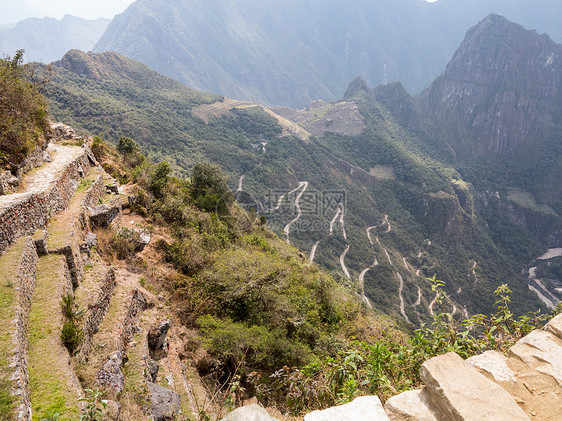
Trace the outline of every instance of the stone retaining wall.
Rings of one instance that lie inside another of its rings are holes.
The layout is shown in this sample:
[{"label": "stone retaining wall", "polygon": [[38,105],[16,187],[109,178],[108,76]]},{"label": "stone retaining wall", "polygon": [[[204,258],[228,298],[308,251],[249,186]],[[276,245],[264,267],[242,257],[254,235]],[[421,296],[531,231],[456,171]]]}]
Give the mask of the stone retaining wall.
[{"label": "stone retaining wall", "polygon": [[123,322],[121,329],[121,334],[119,344],[119,351],[124,352],[132,339],[138,328],[137,322],[141,312],[145,310],[148,306],[147,301],[143,294],[137,289],[135,289],[132,296],[128,311]]},{"label": "stone retaining wall", "polygon": [[90,313],[83,328],[84,336],[84,341],[78,357],[81,361],[85,361],[90,351],[94,335],[98,332],[99,327],[110,305],[113,292],[116,286],[115,268],[110,268],[102,284],[98,298],[95,304],[90,307]]},{"label": "stone retaining wall", "polygon": [[0,254],[5,252],[9,245],[22,236],[33,234],[37,228],[45,225],[52,215],[64,210],[70,201],[77,187],[78,181],[86,175],[90,168],[90,161],[85,149],[84,153],[67,166],[57,180],[50,184],[46,191],[26,193],[12,195],[12,202],[0,208]]},{"label": "stone retaining wall", "polygon": [[31,420],[31,404],[29,388],[28,357],[28,326],[32,297],[35,286],[36,272],[38,257],[33,239],[30,237],[26,239],[22,254],[18,264],[18,269],[15,276],[14,283],[17,293],[17,314],[14,323],[13,343],[15,346],[13,350],[10,367],[14,371],[11,377],[12,383],[12,394],[17,397],[18,401],[17,420]]}]

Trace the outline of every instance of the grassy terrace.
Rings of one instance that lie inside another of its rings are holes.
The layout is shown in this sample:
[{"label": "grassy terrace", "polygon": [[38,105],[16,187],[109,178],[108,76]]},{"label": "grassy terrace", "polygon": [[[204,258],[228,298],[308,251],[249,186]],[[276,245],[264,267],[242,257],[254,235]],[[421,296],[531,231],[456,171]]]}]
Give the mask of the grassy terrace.
[{"label": "grassy terrace", "polygon": [[64,413],[62,420],[71,417],[76,417],[79,413],[77,400],[81,392],[70,363],[70,358],[68,352],[61,342],[60,337],[62,313],[60,303],[66,281],[64,277],[65,265],[65,257],[58,255],[50,255],[39,258],[36,285],[30,316],[29,335],[29,367],[31,396],[33,408],[33,420],[40,420],[58,412]]},{"label": "grassy terrace", "polygon": [[77,190],[65,211],[53,217],[48,225],[48,246],[50,250],[57,250],[69,244],[70,242],[70,235],[73,226],[78,219],[81,209],[82,202],[89,188],[100,175],[100,170],[94,167],[90,171],[88,175],[79,184]]},{"label": "grassy terrace", "polygon": [[13,320],[16,316],[16,312],[17,296],[14,284],[15,276],[19,267],[25,243],[27,237],[22,237],[16,243],[11,246],[7,252],[0,257],[0,419],[3,420],[13,419],[13,414],[14,404],[13,399],[10,395],[10,382],[9,380],[12,370],[8,367],[10,363],[10,355],[14,345],[12,341],[12,336],[14,328]]}]

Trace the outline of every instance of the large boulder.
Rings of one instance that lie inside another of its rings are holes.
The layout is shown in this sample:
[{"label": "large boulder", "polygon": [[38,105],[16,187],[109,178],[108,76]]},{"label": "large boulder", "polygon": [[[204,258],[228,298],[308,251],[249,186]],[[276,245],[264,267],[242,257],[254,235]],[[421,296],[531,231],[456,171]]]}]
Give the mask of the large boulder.
[{"label": "large boulder", "polygon": [[170,327],[170,320],[165,320],[154,326],[150,329],[147,335],[147,339],[149,351],[150,355],[153,359],[158,360],[165,357],[168,351],[167,334]]},{"label": "large boulder", "polygon": [[450,352],[427,360],[420,369],[420,376],[432,398],[431,401],[436,403],[445,416],[445,419],[453,421],[483,420],[506,421],[529,421],[528,417],[518,405],[510,394],[504,389],[484,376],[454,352]]},{"label": "large boulder", "polygon": [[90,223],[92,228],[96,227],[107,228],[115,218],[118,217],[121,211],[120,207],[116,205],[110,206],[106,204],[102,204],[97,206],[96,206],[90,210]]},{"label": "large boulder", "polygon": [[151,382],[147,382],[150,402],[150,413],[154,420],[155,421],[172,421],[177,419],[177,415],[181,413],[181,402],[180,395],[174,391],[170,390]]},{"label": "large boulder", "polygon": [[97,374],[96,381],[110,393],[110,396],[115,396],[123,391],[124,383],[124,375],[121,369],[123,362],[123,353],[120,351],[116,351],[109,356],[102,367]]},{"label": "large boulder", "polygon": [[350,403],[322,410],[313,411],[304,417],[304,421],[385,421],[389,420],[378,397],[376,396],[365,396],[357,398]]}]

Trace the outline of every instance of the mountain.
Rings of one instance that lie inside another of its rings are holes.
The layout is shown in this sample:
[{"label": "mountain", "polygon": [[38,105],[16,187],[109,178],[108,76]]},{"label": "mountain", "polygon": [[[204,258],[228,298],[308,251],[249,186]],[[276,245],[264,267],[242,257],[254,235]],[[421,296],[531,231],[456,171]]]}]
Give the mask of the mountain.
[{"label": "mountain", "polygon": [[[443,74],[436,79],[420,97],[412,99],[399,84],[380,87],[368,92],[377,100],[383,102],[402,124],[417,132],[440,142],[451,150],[448,162],[476,187],[482,204],[496,206],[500,214],[528,230],[552,247],[558,247],[562,242],[562,187],[558,179],[562,171],[562,45],[554,43],[547,35],[539,35],[498,15],[490,15],[468,31],[464,40]],[[350,91],[358,90],[352,84]]]},{"label": "mountain", "polygon": [[[439,98],[449,98],[460,111],[465,109],[464,101],[476,101],[458,94],[473,86],[470,80],[454,79],[451,72],[468,68],[490,69],[489,85],[476,102],[484,115],[497,104],[489,100],[488,90],[505,99],[504,91],[517,82],[518,72],[504,72],[505,63],[512,61],[515,69],[547,69],[544,62],[527,62],[544,58],[538,47],[557,48],[546,38],[525,30],[501,17],[490,16],[471,29],[443,76],[420,97],[411,97],[398,82],[371,89],[363,79],[355,79],[349,86],[343,100],[332,103],[317,101],[301,111],[280,106],[270,110],[255,103],[237,101],[194,91],[116,53],[84,53],[71,50],[61,61],[54,63],[49,95],[55,117],[116,142],[122,136],[132,137],[156,160],[167,159],[178,173],[189,173],[195,162],[206,160],[221,164],[229,176],[229,184],[242,204],[258,212],[283,239],[309,253],[310,260],[336,272],[342,281],[351,284],[372,306],[415,323],[427,319],[436,306],[435,294],[426,278],[435,275],[446,283],[447,299],[442,305],[460,317],[479,311],[488,312],[494,308],[493,292],[499,283],[509,282],[516,311],[521,313],[541,306],[529,290],[523,268],[548,247],[561,245],[559,179],[561,158],[559,109],[551,108],[552,124],[536,139],[518,143],[517,148],[479,153],[479,148],[464,148],[465,143],[494,142],[479,136],[487,130],[476,131],[460,143],[446,129],[449,116],[430,124],[442,106]],[[528,94],[538,107],[551,102]],[[450,77],[458,82],[447,85],[439,81]],[[533,108],[525,108],[520,115],[525,119]],[[531,82],[525,92],[536,92]],[[499,107],[505,111],[511,103],[507,102]]]},{"label": "mountain", "polygon": [[343,2],[335,0],[277,0],[233,2],[228,0],[209,1],[195,0],[138,0],[114,19],[96,45],[94,51],[113,51],[142,62],[159,72],[193,87],[238,99],[258,101],[265,104],[301,107],[318,98],[331,102],[341,98],[349,81],[359,75],[371,86],[398,80],[411,92],[420,92],[440,73],[462,40],[466,30],[491,12],[502,13],[508,18],[550,34],[558,41],[562,41],[562,32],[555,17],[562,14],[562,4],[555,0],[543,0],[539,8],[525,0],[442,0],[432,3],[419,0],[355,0]]},{"label": "mountain", "polygon": [[7,55],[13,55],[18,49],[25,49],[25,61],[39,61],[47,63],[60,59],[68,50],[75,48],[87,51],[91,50],[97,41],[106,29],[111,20],[103,18],[95,20],[88,20],[69,15],[65,15],[61,20],[50,18],[31,18],[21,21],[11,28],[0,28],[0,53]]}]

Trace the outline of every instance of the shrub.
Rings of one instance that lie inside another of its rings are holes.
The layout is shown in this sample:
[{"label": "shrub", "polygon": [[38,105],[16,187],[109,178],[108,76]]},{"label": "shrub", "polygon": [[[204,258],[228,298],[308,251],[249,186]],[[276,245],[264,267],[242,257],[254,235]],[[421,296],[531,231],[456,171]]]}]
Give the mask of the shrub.
[{"label": "shrub", "polygon": [[47,131],[49,127],[47,116],[47,103],[40,91],[46,81],[36,82],[32,80],[32,75],[27,66],[23,64],[23,50],[18,50],[12,59],[8,56],[0,59],[0,164],[9,167],[17,167],[34,147],[44,141],[43,136]]}]

